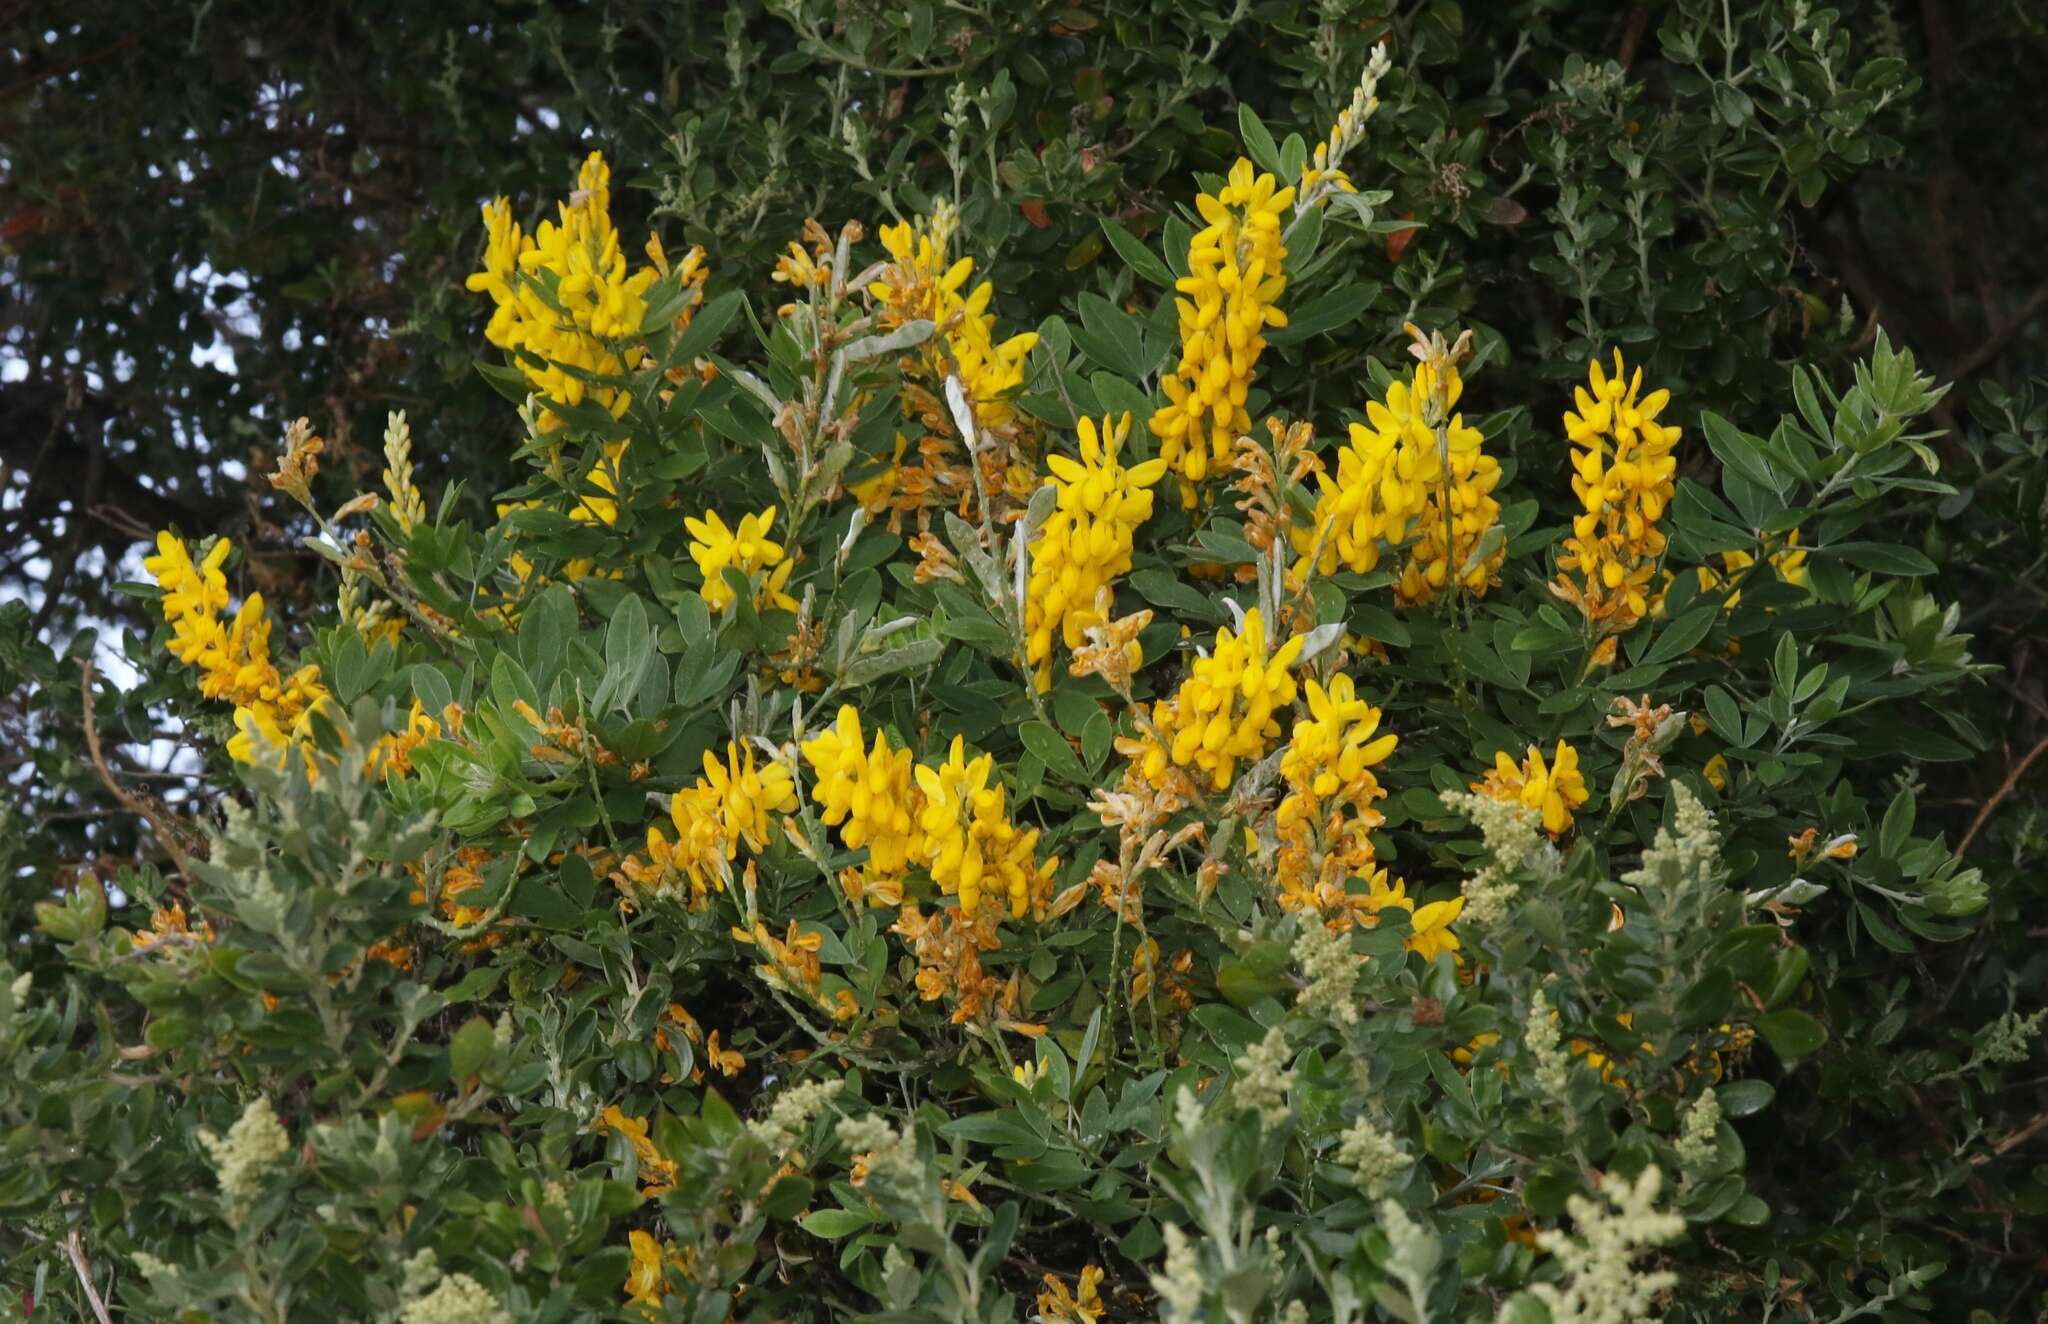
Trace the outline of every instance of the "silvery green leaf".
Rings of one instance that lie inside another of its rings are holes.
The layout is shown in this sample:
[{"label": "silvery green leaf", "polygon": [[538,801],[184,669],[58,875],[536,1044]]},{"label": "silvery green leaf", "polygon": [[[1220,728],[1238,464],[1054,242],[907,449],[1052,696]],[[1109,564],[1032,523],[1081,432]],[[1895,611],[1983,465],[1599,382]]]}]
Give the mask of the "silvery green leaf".
[{"label": "silvery green leaf", "polygon": [[1748,893],[1746,899],[1752,906],[1772,902],[1793,906],[1803,905],[1826,893],[1830,889],[1825,885],[1794,877],[1791,881],[1773,888],[1762,889]]},{"label": "silvery green leaf", "polygon": [[980,450],[980,440],[971,403],[959,378],[949,374],[945,380],[944,389],[951,415],[959,434],[966,442],[970,453]]},{"label": "silvery green leaf", "polygon": [[839,352],[840,357],[849,362],[862,362],[900,351],[922,343],[930,338],[935,329],[935,323],[927,319],[920,319],[905,324],[889,332],[863,337],[844,346]]},{"label": "silvery green leaf", "polygon": [[1311,662],[1338,642],[1343,636],[1345,625],[1341,622],[1333,622],[1315,627],[1304,636],[1303,648],[1299,661],[1304,664]]}]

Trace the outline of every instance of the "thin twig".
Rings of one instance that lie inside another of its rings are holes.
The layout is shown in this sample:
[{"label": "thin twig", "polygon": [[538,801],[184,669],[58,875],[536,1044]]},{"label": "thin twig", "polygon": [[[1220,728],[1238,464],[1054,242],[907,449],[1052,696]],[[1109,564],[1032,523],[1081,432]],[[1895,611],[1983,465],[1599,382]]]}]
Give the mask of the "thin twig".
[{"label": "thin twig", "polygon": [[96,722],[94,699],[95,668],[92,658],[81,658],[83,728],[90,759],[102,782],[125,809],[149,822],[173,862],[188,891],[193,883],[188,852],[178,837],[176,825],[152,806],[148,799],[131,792],[116,779],[103,754]]},{"label": "thin twig", "polygon": [[1957,857],[1963,856],[1993,811],[2011,794],[2019,780],[2036,759],[2048,750],[2048,737],[2043,737],[2010,771],[2001,786],[1979,811],[1954,852]]},{"label": "thin twig", "polygon": [[80,1232],[73,1227],[65,1242],[66,1252],[86,1298],[100,1324],[113,1324],[107,1308],[92,1282],[90,1267],[87,1261]]},{"label": "thin twig", "polygon": [[2023,1144],[2048,1127],[2048,1110],[2037,1114],[2021,1127],[1997,1141],[1989,1152],[1971,1156],[1970,1166],[1981,1166],[2005,1154]]}]

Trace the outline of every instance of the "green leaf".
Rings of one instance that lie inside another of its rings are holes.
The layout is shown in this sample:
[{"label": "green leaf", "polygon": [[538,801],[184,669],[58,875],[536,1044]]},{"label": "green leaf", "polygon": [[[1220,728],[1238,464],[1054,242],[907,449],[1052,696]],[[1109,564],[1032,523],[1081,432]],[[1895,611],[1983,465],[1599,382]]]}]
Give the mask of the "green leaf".
[{"label": "green leaf", "polygon": [[1248,103],[1240,102],[1238,107],[1240,134],[1248,153],[1261,170],[1278,174],[1283,170],[1283,162],[1277,144],[1256,113]]},{"label": "green leaf", "polygon": [[1827,1039],[1827,1032],[1824,1026],[1808,1013],[1797,1009],[1787,1008],[1765,1014],[1758,1022],[1758,1027],[1772,1047],[1781,1057],[1795,1058],[1807,1055],[1821,1047]]},{"label": "green leaf", "polygon": [[927,667],[937,662],[944,652],[945,642],[938,639],[924,639],[911,642],[900,647],[855,658],[837,677],[843,686],[861,686],[895,673]]},{"label": "green leaf", "polygon": [[1773,492],[1783,491],[1781,485],[1764,455],[1760,440],[1742,432],[1713,411],[1703,411],[1701,417],[1710,447],[1726,467],[1759,486]]},{"label": "green leaf", "polygon": [[1836,556],[1859,568],[1885,574],[1909,577],[1931,575],[1937,572],[1936,564],[1918,551],[1894,544],[1867,542],[1849,542],[1814,549],[1815,554]]},{"label": "green leaf", "polygon": [[1643,660],[1647,665],[1671,661],[1689,652],[1707,635],[1720,611],[1719,603],[1709,603],[1687,611],[1663,630],[1649,648]]},{"label": "green leaf", "polygon": [[1032,721],[1021,725],[1020,736],[1026,749],[1064,780],[1072,784],[1080,784],[1088,781],[1088,774],[1066,739],[1042,722]]},{"label": "green leaf", "polygon": [[805,1231],[814,1236],[820,1236],[829,1242],[835,1242],[844,1236],[850,1236],[866,1227],[870,1221],[865,1213],[855,1213],[849,1209],[818,1209],[812,1213],[806,1213],[799,1219]]},{"label": "green leaf", "polygon": [[492,1056],[495,1048],[495,1039],[491,1023],[481,1016],[472,1016],[456,1033],[451,1040],[449,1050],[451,1079],[460,1087],[461,1083],[476,1075]]},{"label": "green leaf", "polygon": [[1103,217],[1100,223],[1112,246],[1134,272],[1154,284],[1168,290],[1174,287],[1175,277],[1164,261],[1114,218]]},{"label": "green leaf", "polygon": [[1725,1083],[1715,1088],[1716,1101],[1724,1117],[1734,1118],[1750,1116],[1762,1111],[1774,1098],[1775,1090],[1768,1082],[1752,1078]]}]

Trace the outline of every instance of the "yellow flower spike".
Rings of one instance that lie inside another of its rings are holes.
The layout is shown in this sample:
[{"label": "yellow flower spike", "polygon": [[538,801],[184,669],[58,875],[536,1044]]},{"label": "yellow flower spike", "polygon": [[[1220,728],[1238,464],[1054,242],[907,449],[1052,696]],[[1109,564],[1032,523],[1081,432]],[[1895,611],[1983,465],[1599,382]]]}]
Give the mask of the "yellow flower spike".
[{"label": "yellow flower spike", "polygon": [[[1462,381],[1453,364],[1440,369],[1425,361],[1406,380],[1391,383],[1384,399],[1367,402],[1365,424],[1350,424],[1349,443],[1338,451],[1335,476],[1326,471],[1317,474],[1319,493],[1312,521],[1290,532],[1299,574],[1311,564],[1323,575],[1346,569],[1363,574],[1378,568],[1382,551],[1414,540],[1396,589],[1397,602],[1408,606],[1428,604],[1456,578],[1458,587],[1481,596],[1504,561],[1504,546],[1464,570],[1499,517],[1499,504],[1492,494],[1501,477],[1498,462],[1483,452],[1483,436],[1450,409],[1462,395]],[[1428,418],[1435,401],[1445,410],[1447,469]]]},{"label": "yellow flower spike", "polygon": [[1093,419],[1083,417],[1077,424],[1081,461],[1058,455],[1048,456],[1045,484],[1056,489],[1056,505],[1031,543],[1026,608],[1027,658],[1041,693],[1050,688],[1055,635],[1070,652],[1084,646],[1088,630],[1108,623],[1098,607],[1102,591],[1130,569],[1134,530],[1152,515],[1152,487],[1165,474],[1165,461],[1157,458],[1126,469],[1120,464],[1120,451],[1132,422],[1127,412],[1117,421],[1104,417],[1099,431]]},{"label": "yellow flower spike", "polygon": [[914,773],[925,804],[919,819],[927,865],[942,893],[959,896],[962,913],[975,916],[984,893],[993,889],[1013,918],[1021,918],[1031,906],[1034,886],[1047,879],[1034,859],[1038,830],[1021,831],[1007,816],[1005,790],[994,777],[994,756],[986,754],[968,762],[963,739],[956,735],[945,760],[935,766],[919,766]]},{"label": "yellow flower spike", "polygon": [[1572,488],[1582,507],[1560,557],[1556,596],[1577,606],[1599,634],[1622,634],[1654,611],[1662,594],[1652,589],[1668,540],[1658,526],[1675,492],[1675,448],[1681,429],[1655,421],[1670,402],[1669,391],[1658,389],[1643,396],[1641,367],[1630,373],[1617,347],[1612,377],[1597,359],[1588,365],[1588,386],[1574,388],[1574,408],[1563,415],[1564,430],[1571,447]]},{"label": "yellow flower spike", "polygon": [[1266,346],[1262,331],[1287,324],[1277,304],[1286,286],[1281,216],[1294,201],[1294,188],[1278,189],[1272,174],[1255,174],[1251,161],[1240,157],[1217,195],[1198,194],[1194,203],[1206,226],[1192,237],[1188,257],[1189,274],[1176,282],[1182,352],[1175,370],[1161,382],[1169,403],[1155,412],[1148,427],[1161,441],[1161,457],[1180,478],[1183,506],[1194,506],[1197,483],[1229,469],[1232,444],[1252,426],[1244,407],[1259,356]]},{"label": "yellow flower spike", "polygon": [[1290,668],[1297,662],[1306,640],[1297,635],[1269,655],[1261,613],[1255,608],[1246,613],[1239,633],[1220,628],[1212,654],[1197,659],[1174,697],[1154,704],[1149,717],[1164,745],[1154,744],[1149,735],[1139,742],[1124,742],[1142,778],[1163,789],[1169,781],[1169,766],[1192,770],[1218,792],[1229,788],[1239,760],[1263,758],[1282,731],[1274,712],[1294,702],[1296,687]]},{"label": "yellow flower spike", "polygon": [[881,305],[881,324],[887,329],[925,318],[935,323],[938,331],[922,352],[919,371],[933,381],[956,372],[973,407],[978,426],[992,430],[1006,427],[1017,418],[1011,399],[1023,384],[1026,359],[1039,338],[1033,331],[995,340],[996,318],[988,310],[996,290],[988,280],[967,289],[975,265],[971,257],[952,258],[949,251],[957,226],[957,216],[948,204],[941,204],[930,217],[881,228],[878,236],[893,261],[867,289]]},{"label": "yellow flower spike", "polygon": [[800,745],[801,753],[815,774],[810,792],[827,827],[838,827],[842,841],[849,849],[867,848],[871,854],[864,873],[869,883],[902,878],[914,853],[923,853],[916,817],[921,806],[913,783],[910,752],[892,749],[879,728],[874,734],[872,749],[866,748],[858,712],[849,704],[839,708],[835,725]]},{"label": "yellow flower spike", "polygon": [[269,656],[270,623],[260,594],[250,594],[226,626],[218,615],[227,607],[228,595],[222,567],[232,548],[227,539],[217,539],[201,562],[194,562],[185,543],[168,532],[158,534],[156,555],[145,558],[144,566],[164,591],[162,610],[174,633],[168,649],[180,661],[196,669],[202,695],[234,705],[236,734],[226,743],[229,754],[239,762],[253,762],[260,748],[273,747],[281,763],[293,743],[310,755],[313,710],[331,699],[316,667],[303,667],[286,678]]},{"label": "yellow flower spike", "polygon": [[[610,213],[610,172],[601,154],[593,152],[580,167],[577,192],[558,206],[558,221],[543,221],[530,236],[512,219],[509,200],[500,198],[482,208],[487,234],[482,269],[467,278],[467,289],[490,296],[496,308],[485,334],[489,342],[511,352],[529,386],[547,402],[571,407],[589,397],[617,418],[630,406],[630,394],[617,388],[587,383],[566,368],[603,376],[623,375],[628,366],[619,344],[641,334],[647,308],[645,294],[659,274],[655,265],[630,273]],[[538,426],[545,432],[559,428],[561,420],[552,410],[542,409]],[[547,361],[539,367],[518,355],[519,350]]]}]

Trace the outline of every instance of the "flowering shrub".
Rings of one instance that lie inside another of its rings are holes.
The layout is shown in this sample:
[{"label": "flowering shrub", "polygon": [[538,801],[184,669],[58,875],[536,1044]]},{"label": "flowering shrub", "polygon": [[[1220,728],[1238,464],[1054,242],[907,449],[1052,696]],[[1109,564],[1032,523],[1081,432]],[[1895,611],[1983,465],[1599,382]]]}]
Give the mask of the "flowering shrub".
[{"label": "flowering shrub", "polygon": [[[114,924],[96,886],[38,912],[74,972],[73,992],[4,984],[1,1208],[26,1210],[65,1245],[82,1292],[139,1316],[188,1319],[619,1320],[1613,1320],[1923,1311],[1945,1248],[1878,1240],[1819,1266],[1812,1193],[1778,1170],[1777,1096],[1829,1040],[1843,952],[1808,941],[1818,925],[1895,952],[1966,937],[1987,888],[1937,837],[1916,835],[1917,770],[1976,734],[1940,735],[1945,698],[1977,670],[1920,554],[1887,538],[1888,511],[1941,482],[1921,424],[1942,391],[1882,335],[1841,390],[1802,368],[1779,386],[1790,405],[1760,434],[1671,395],[1607,343],[1550,399],[1494,396],[1487,368],[1514,348],[1473,327],[1409,327],[1411,362],[1319,378],[1288,305],[1389,231],[1361,160],[1386,63],[1377,57],[1320,147],[1243,118],[1244,155],[1219,179],[1193,179],[1158,251],[1122,232],[1120,289],[1018,332],[950,207],[867,231],[809,225],[773,270],[789,301],[763,317],[712,253],[625,255],[601,155],[532,235],[496,200],[476,276],[525,476],[475,525],[390,423],[384,489],[323,509],[311,425],[292,427],[273,484],[298,504],[343,593],[289,668],[258,594],[226,624],[230,543],[168,530],[150,563],[163,669],[187,676],[186,712],[235,705],[224,752],[244,783],[170,875],[125,874],[140,923]],[[2039,1025],[2016,1016],[1984,1031],[1951,1075],[1993,1091]],[[147,1010],[128,1042],[83,987]]]}]

